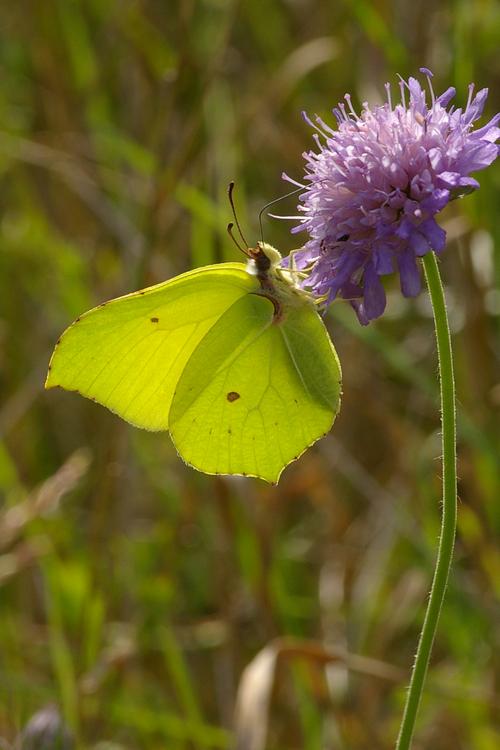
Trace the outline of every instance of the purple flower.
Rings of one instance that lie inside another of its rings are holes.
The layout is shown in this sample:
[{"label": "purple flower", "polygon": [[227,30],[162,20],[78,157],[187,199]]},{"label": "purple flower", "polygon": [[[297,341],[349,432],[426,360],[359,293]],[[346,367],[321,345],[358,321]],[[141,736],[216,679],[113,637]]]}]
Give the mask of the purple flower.
[{"label": "purple flower", "polygon": [[353,109],[349,95],[333,111],[339,128],[335,131],[317,116],[313,122],[304,114],[306,121],[317,131],[314,135],[317,151],[305,152],[306,168],[304,192],[300,196],[300,224],[291,231],[307,230],[311,238],[295,256],[297,266],[307,271],[306,286],[318,297],[324,297],[327,304],[339,296],[351,301],[363,325],[383,314],[387,302],[380,276],[399,270],[402,293],[409,298],[420,293],[421,281],[417,258],[432,250],[439,254],[445,246],[446,234],[434,218],[452,200],[478,188],[479,184],[470,174],[491,164],[500,152],[496,142],[500,136],[499,113],[484,127],[474,131],[472,126],[481,116],[487,96],[487,89],[482,89],[473,98],[474,84],[470,84],[468,101],[464,111],[447,105],[456,93],[452,87],[436,98],[431,83],[432,72],[421,68],[428,80],[431,103],[427,105],[426,94],[417,79],[400,80],[401,102],[392,106],[390,85],[386,83],[387,103],[371,108],[364,102],[360,116]]}]

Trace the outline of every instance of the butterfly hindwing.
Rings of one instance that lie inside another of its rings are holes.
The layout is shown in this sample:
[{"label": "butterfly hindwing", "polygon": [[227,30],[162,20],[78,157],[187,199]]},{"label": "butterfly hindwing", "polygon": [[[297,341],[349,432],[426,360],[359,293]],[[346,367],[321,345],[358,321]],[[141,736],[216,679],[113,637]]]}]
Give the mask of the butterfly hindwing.
[{"label": "butterfly hindwing", "polygon": [[290,309],[279,323],[274,320],[274,304],[265,297],[252,293],[238,299],[220,318],[200,342],[189,359],[179,379],[170,410],[169,429],[176,448],[186,462],[209,474],[245,474],[276,482],[284,467],[330,429],[339,407],[340,391],[340,368],[337,356],[321,319],[309,304]]}]

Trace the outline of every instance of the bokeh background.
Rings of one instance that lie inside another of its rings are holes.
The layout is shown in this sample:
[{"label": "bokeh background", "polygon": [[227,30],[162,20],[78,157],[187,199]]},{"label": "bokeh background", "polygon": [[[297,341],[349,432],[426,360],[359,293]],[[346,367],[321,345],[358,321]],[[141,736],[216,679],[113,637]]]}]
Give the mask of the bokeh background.
[{"label": "bokeh background", "polygon": [[[241,750],[385,750],[393,746],[430,581],[439,527],[439,431],[434,338],[427,297],[404,301],[394,279],[388,279],[389,306],[383,319],[361,329],[348,305],[334,304],[327,322],[344,366],[343,409],[331,434],[285,471],[278,488],[258,481],[205,477],[183,466],[166,435],[133,430],[104,409],[68,393],[42,390],[47,362],[58,335],[77,314],[106,299],[164,279],[198,265],[239,258],[227,235],[227,183],[234,178],[240,218],[250,237],[257,240],[259,208],[288,190],[280,172],[301,178],[302,152],[313,144],[300,110],[325,116],[347,90],[356,102],[381,100],[384,82],[431,67],[438,92],[454,84],[464,105],[469,81],[491,88],[486,115],[500,110],[500,6],[496,0],[391,0],[235,2],[228,0],[20,0],[0,4],[0,735],[8,748],[35,713],[51,705],[46,724],[67,723],[77,748],[200,750],[237,746]],[[500,170],[498,165],[481,175],[482,190],[449,208],[444,216],[450,242],[442,263],[454,335],[460,408],[460,513],[456,560],[418,724],[415,750],[497,750],[500,745],[500,507],[499,456]],[[288,223],[265,219],[265,239],[287,252],[297,243]],[[295,213],[293,197],[280,206],[281,213]]]}]

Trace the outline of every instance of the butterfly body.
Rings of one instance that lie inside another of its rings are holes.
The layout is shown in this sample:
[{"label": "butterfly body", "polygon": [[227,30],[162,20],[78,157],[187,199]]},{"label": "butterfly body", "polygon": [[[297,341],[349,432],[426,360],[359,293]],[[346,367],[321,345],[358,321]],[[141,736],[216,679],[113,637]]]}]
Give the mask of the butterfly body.
[{"label": "butterfly body", "polygon": [[315,308],[313,297],[305,290],[299,286],[300,275],[296,270],[281,267],[282,256],[277,249],[267,243],[259,242],[256,248],[248,248],[249,258],[246,268],[247,272],[257,277],[261,287],[261,294],[269,298],[275,306],[275,322],[281,321],[287,308],[301,306],[307,304]]},{"label": "butterfly body", "polygon": [[293,270],[281,268],[279,251],[262,242],[248,253],[248,264],[226,263],[197,269],[147,289],[109,301],[79,317],[61,337],[51,359],[46,387],[56,386],[75,391],[102,404],[136,426],[152,430],[168,430],[179,454],[188,464],[206,473],[250,475],[276,483],[283,468],[330,429],[340,404],[340,365],[329,336],[310,296],[297,285]]}]

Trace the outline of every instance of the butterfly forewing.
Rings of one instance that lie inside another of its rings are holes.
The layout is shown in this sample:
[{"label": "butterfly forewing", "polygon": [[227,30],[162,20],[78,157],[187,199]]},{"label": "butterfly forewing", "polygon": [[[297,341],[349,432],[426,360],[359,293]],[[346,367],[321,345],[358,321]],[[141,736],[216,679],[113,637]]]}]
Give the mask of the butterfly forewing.
[{"label": "butterfly forewing", "polygon": [[113,300],[84,314],[63,334],[52,356],[46,387],[58,386],[76,391],[102,404],[137,426],[152,430],[168,429],[168,416],[174,389],[188,359],[212,326],[233,303],[258,287],[258,281],[246,273],[243,264],[221,264],[185,274],[157,286]]}]

